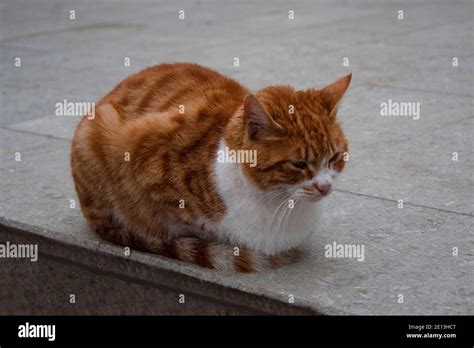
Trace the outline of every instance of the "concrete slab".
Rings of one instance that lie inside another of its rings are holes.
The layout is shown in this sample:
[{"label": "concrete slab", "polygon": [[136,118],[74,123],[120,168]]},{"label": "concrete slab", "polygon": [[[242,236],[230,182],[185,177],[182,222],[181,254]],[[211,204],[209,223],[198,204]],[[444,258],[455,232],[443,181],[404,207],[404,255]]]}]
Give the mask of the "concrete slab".
[{"label": "concrete slab", "polygon": [[[233,290],[245,292],[286,303],[291,295],[295,297],[295,306],[310,308],[316,312],[328,314],[376,314],[457,314],[468,313],[472,308],[472,275],[469,271],[472,264],[472,225],[474,217],[444,212],[427,208],[409,206],[399,210],[394,202],[338,192],[327,201],[324,228],[317,233],[307,247],[305,256],[299,263],[274,271],[256,275],[231,275],[210,271],[150,254],[134,252],[131,259],[135,261],[226,286],[230,294]],[[36,226],[30,232],[50,239],[62,241],[83,248],[84,252],[114,254],[116,262],[123,262],[123,249],[102,242],[88,230],[78,209],[71,209],[69,200],[75,197],[69,176],[67,148],[59,146],[57,150],[17,163],[2,163],[4,173],[1,188],[2,224],[13,226],[20,222],[23,230]],[[366,251],[364,261],[360,262],[354,259],[334,259],[325,257],[325,246],[334,242],[341,244],[363,244]],[[397,302],[398,293],[404,294],[406,300],[403,305]],[[451,251],[452,247],[459,247],[459,256],[454,257]],[[428,288],[423,284],[436,284],[436,288]],[[83,264],[87,260],[75,260]]]},{"label": "concrete slab", "polygon": [[[355,159],[364,154],[370,155],[374,152],[383,152],[396,144],[402,143],[432,132],[474,116],[474,102],[471,97],[455,96],[445,96],[432,92],[413,91],[388,87],[370,87],[362,86],[362,88],[348,91],[340,106],[338,117],[345,131],[349,141],[351,157]],[[419,113],[405,116],[383,116],[383,107],[391,102],[392,104],[399,103],[419,103]]]},{"label": "concrete slab", "polygon": [[45,117],[39,118],[33,120],[12,124],[14,125],[9,125],[7,129],[12,129],[22,131],[33,132],[37,134],[41,134],[58,138],[69,141],[72,137],[74,132],[77,125],[80,120],[80,117],[67,117],[50,115]]},{"label": "concrete slab", "polygon": [[[390,42],[397,45],[404,45],[416,48],[424,47],[441,48],[447,48],[455,52],[459,51],[473,53],[473,46],[472,37],[468,34],[473,32],[473,21],[471,17],[466,17],[463,15],[456,18],[454,22],[433,27],[433,26],[408,33],[392,38]],[[471,1],[470,6],[464,8],[468,13],[474,10],[472,2]]]},{"label": "concrete slab", "polygon": [[[0,240],[18,244],[28,243],[38,246],[38,258],[36,262],[25,259],[3,259],[0,271],[0,314],[5,315],[13,313],[20,315],[157,315],[191,315],[230,315],[234,314],[257,315],[273,313],[288,314],[315,314],[312,310],[290,305],[263,297],[258,297],[247,292],[235,291],[229,294],[226,287],[151,265],[146,265],[136,260],[119,258],[109,252],[95,252],[90,248],[68,243],[59,235],[52,239],[41,237],[39,228],[22,224],[19,228],[6,227],[16,224],[10,220],[0,226]],[[75,296],[75,303],[70,302],[71,294]],[[181,296],[185,296],[183,304]],[[28,234],[27,230],[35,232]]]},{"label": "concrete slab", "polygon": [[[1,204],[1,215],[9,219],[23,222],[53,230],[61,231],[63,233],[73,233],[76,229],[76,225],[84,227],[78,202],[75,194],[70,171],[68,167],[70,148],[70,143],[65,141],[57,141],[54,151],[41,149],[32,156],[22,155],[22,162],[17,162],[12,158],[2,161],[3,177]],[[75,200],[76,208],[71,208],[71,199]],[[66,231],[64,223],[70,227]],[[87,233],[88,237],[96,236]],[[20,153],[24,150],[20,148]]]},{"label": "concrete slab", "polygon": [[[474,146],[472,137],[469,133],[474,129],[474,117],[470,118],[455,123],[442,126],[403,142],[381,148],[374,147],[353,159],[339,185],[340,189],[347,191],[390,199],[396,202],[401,199],[405,202],[474,216],[474,185],[472,174],[474,170],[473,151]],[[453,160],[454,152],[458,153],[458,161]]]},{"label": "concrete slab", "polygon": [[[333,2],[318,2],[316,6],[317,12],[308,11],[314,20],[305,28],[307,33],[317,41],[323,39],[340,42],[341,47],[355,46],[365,43],[377,44],[382,43],[388,44],[395,40],[402,39],[408,34],[435,28],[454,23],[466,22],[472,20],[469,14],[472,10],[472,3],[468,1],[457,1],[449,3],[442,1],[401,1],[384,3],[368,1],[356,2],[337,1]],[[345,13],[345,18],[337,17],[332,21],[326,22],[323,18],[327,17],[331,18],[333,12]],[[358,9],[358,15],[354,16],[349,15],[354,9]],[[403,11],[403,20],[398,19],[399,10]],[[429,43],[419,43],[422,47],[429,46]],[[458,32],[459,36],[469,36],[462,32]],[[321,4],[327,4],[327,9]]]},{"label": "concrete slab", "polygon": [[[5,129],[0,128],[0,159],[3,165],[21,164],[16,160],[27,160],[39,155],[55,150],[59,146],[64,145],[64,142],[57,142],[56,140],[37,134],[31,134],[28,132],[22,132]],[[21,155],[16,156],[17,152]]]},{"label": "concrete slab", "polygon": [[[382,43],[369,43],[356,47],[341,48],[340,50],[330,52],[326,55],[333,58],[332,62],[339,62],[342,57],[349,57],[350,65],[349,70],[353,71],[353,82],[360,80],[369,87],[388,86],[406,90],[415,95],[419,92],[429,92],[442,93],[450,96],[455,95],[472,97],[474,93],[473,84],[474,56],[470,47],[463,47],[458,49],[425,47],[421,50],[410,46],[393,44],[389,41]],[[452,63],[453,56],[459,59],[459,66],[454,67]]]},{"label": "concrete slab", "polygon": [[[285,1],[273,1],[263,6],[255,7],[252,1],[231,2],[225,6],[221,6],[219,1],[188,1],[184,0],[171,2],[142,1],[131,3],[124,1],[117,1],[112,5],[105,2],[85,3],[79,3],[72,1],[66,1],[52,11],[44,6],[33,6],[38,14],[38,21],[35,36],[54,35],[61,31],[86,31],[105,28],[104,23],[141,23],[144,27],[152,29],[159,34],[165,34],[176,33],[176,27],[169,25],[175,21],[185,36],[191,35],[195,37],[210,34],[214,36],[222,37],[232,32],[238,35],[239,30],[244,37],[258,29],[268,29],[267,33],[275,33],[275,29],[285,29],[287,23],[294,28],[302,28],[310,24],[326,24],[377,12],[372,6],[358,6],[346,1],[338,1],[331,3],[321,2],[316,6],[307,6],[312,4],[308,1],[300,1],[289,4]],[[30,37],[34,28],[27,26],[20,31],[13,25],[6,24],[4,37],[1,42],[9,42]],[[14,6],[6,4],[4,8],[4,13],[11,13],[19,19],[32,22],[29,15],[15,10]],[[287,22],[289,10],[294,10],[298,20]],[[41,17],[55,18],[55,23],[49,25],[41,21]],[[68,12],[73,8],[76,12],[76,20],[69,20]],[[185,19],[179,22],[178,13],[181,10],[185,11]],[[216,33],[211,30],[217,26],[222,30]],[[98,23],[103,24],[94,28]]]}]

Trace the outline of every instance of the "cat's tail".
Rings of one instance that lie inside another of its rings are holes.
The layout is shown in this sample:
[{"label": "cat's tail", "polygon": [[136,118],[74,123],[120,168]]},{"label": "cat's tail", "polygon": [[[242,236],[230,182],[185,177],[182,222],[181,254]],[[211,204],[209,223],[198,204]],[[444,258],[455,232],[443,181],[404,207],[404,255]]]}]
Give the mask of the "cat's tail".
[{"label": "cat's tail", "polygon": [[271,256],[222,244],[218,244],[191,237],[181,237],[172,239],[166,241],[149,239],[147,247],[149,251],[175,259],[196,264],[203,267],[225,271],[234,271],[244,273],[263,271],[264,269],[276,268],[295,261],[299,253],[294,249]]},{"label": "cat's tail", "polygon": [[98,231],[101,236],[109,241],[141,251],[151,252],[177,260],[193,263],[206,268],[216,269],[222,271],[239,272],[244,273],[257,272],[273,268],[278,268],[282,266],[296,261],[300,253],[296,248],[274,255],[266,255],[256,252],[242,249],[228,245],[215,243],[192,237],[179,237],[167,240],[163,240],[159,238],[150,236],[143,236],[121,230],[117,235],[112,230],[108,230],[106,233]]}]

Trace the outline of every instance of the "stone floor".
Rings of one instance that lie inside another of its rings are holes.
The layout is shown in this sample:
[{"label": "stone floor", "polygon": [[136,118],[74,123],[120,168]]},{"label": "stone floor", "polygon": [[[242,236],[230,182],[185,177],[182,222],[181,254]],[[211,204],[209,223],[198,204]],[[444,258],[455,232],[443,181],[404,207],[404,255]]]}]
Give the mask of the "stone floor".
[{"label": "stone floor", "polygon": [[[269,84],[291,84],[298,88],[320,87],[350,72],[354,73],[352,83],[340,108],[339,116],[350,142],[350,159],[335,192],[326,202],[324,227],[312,239],[301,262],[272,272],[242,276],[217,273],[153,255],[133,252],[128,262],[134,263],[137,277],[146,278],[145,267],[168,270],[159,282],[164,284],[175,275],[189,277],[187,292],[200,293],[204,282],[223,289],[232,305],[259,308],[263,300],[274,301],[324,314],[474,314],[474,232],[473,74],[473,1],[231,1],[82,1],[20,1],[0,3],[0,225],[21,229],[33,239],[39,236],[45,241],[60,241],[67,259],[68,247],[75,266],[87,263],[88,253],[116,255],[101,269],[119,275],[123,259],[119,248],[102,242],[88,230],[78,208],[70,208],[70,199],[76,199],[69,170],[70,139],[79,117],[55,117],[55,104],[64,100],[94,102],[125,77],[145,67],[164,62],[191,61],[211,67],[238,80],[253,90]],[[364,260],[325,257],[325,245],[335,243],[364,245]],[[381,103],[396,102],[420,103],[420,115],[402,116],[381,116]],[[0,270],[0,286],[7,289],[14,283],[11,266]],[[15,290],[0,293],[0,307],[14,296]],[[40,254],[54,254],[51,250],[39,244]],[[267,312],[279,312],[276,306],[269,306]],[[185,19],[179,20],[179,10],[184,10]],[[239,57],[240,66],[234,67],[234,57]],[[179,293],[180,284],[169,291]],[[81,258],[73,252],[81,247]],[[123,64],[127,57],[131,66]],[[151,301],[146,297],[135,301]]]}]

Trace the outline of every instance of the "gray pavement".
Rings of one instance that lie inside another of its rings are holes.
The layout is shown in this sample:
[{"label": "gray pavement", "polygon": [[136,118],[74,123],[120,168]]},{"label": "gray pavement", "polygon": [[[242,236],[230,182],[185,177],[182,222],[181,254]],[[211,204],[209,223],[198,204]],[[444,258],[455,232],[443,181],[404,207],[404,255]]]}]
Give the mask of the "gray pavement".
[{"label": "gray pavement", "polygon": [[[135,252],[127,259],[134,271],[127,271],[132,292],[135,282],[146,280],[154,269],[168,272],[156,279],[156,287],[168,286],[168,294],[179,293],[183,283],[174,282],[172,277],[187,277],[186,291],[255,310],[292,313],[277,303],[314,313],[337,314],[474,314],[474,227],[473,78],[473,1],[230,1],[44,1],[7,1],[0,3],[0,174],[0,224],[6,228],[2,238],[14,238],[12,228],[24,231],[24,240],[41,238],[44,256],[62,252],[62,259],[118,275],[126,272],[121,249],[101,241],[89,231],[78,208],[69,208],[70,199],[76,199],[69,170],[70,139],[79,117],[55,117],[55,104],[64,100],[95,102],[123,78],[147,66],[174,61],[190,61],[206,65],[232,77],[254,90],[269,84],[285,83],[299,88],[320,87],[352,71],[352,82],[338,114],[350,142],[350,159],[333,195],[326,200],[324,227],[306,247],[303,259],[298,264],[262,274],[242,275],[221,274],[153,255]],[[420,117],[380,116],[381,104],[388,101],[421,103]],[[332,243],[365,245],[365,260],[325,257],[325,246]],[[11,266],[0,269],[0,287],[4,289],[14,284]],[[0,308],[14,292],[0,291]],[[151,296],[143,296],[140,308],[146,308]],[[63,277],[48,278],[44,278],[59,285]],[[206,292],[203,283],[221,289]],[[69,10],[76,10],[76,20],[69,20]],[[178,20],[178,10],[185,10],[185,20]],[[240,57],[240,67],[233,67],[233,57]],[[295,10],[295,20],[288,19],[288,10]],[[90,264],[91,255],[105,260]],[[125,56],[131,59],[131,67],[123,66]],[[399,9],[404,11],[404,20],[397,19]],[[21,58],[21,67],[14,66],[16,56]],[[349,58],[349,67],[343,66],[343,57]],[[453,66],[453,56],[458,58],[458,66]],[[81,314],[96,313],[86,308]],[[19,151],[22,161],[14,161]]]}]

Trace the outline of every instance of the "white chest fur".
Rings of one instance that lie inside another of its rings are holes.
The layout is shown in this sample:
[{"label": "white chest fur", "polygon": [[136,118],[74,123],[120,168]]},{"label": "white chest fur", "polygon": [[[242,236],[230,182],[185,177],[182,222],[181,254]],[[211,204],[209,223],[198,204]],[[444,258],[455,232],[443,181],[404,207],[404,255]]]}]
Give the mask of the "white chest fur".
[{"label": "white chest fur", "polygon": [[[294,200],[294,207],[288,199],[269,199],[271,195],[261,190],[248,179],[242,172],[239,163],[221,163],[216,160],[214,173],[217,188],[226,206],[226,215],[217,223],[212,223],[208,221],[202,221],[215,238],[223,242],[272,255],[302,244],[318,227],[320,203]],[[221,142],[220,149],[226,146]]]}]

